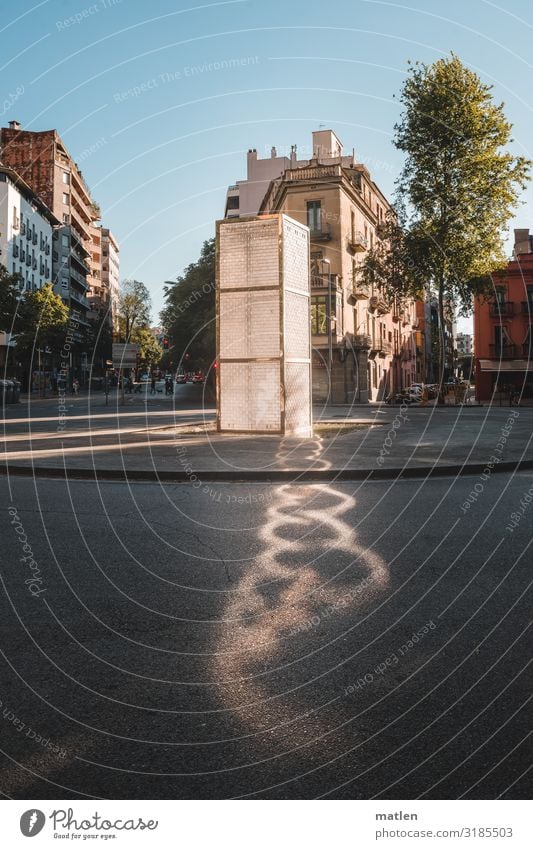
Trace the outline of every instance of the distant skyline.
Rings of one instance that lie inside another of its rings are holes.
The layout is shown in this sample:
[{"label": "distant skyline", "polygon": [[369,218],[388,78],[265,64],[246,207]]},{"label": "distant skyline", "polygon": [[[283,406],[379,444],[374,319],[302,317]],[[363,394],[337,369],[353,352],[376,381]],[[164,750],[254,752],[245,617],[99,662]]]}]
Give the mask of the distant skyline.
[{"label": "distant skyline", "polygon": [[[309,149],[311,132],[322,124],[335,130],[348,150],[353,149],[389,198],[403,159],[392,143],[393,126],[399,115],[398,95],[409,59],[431,62],[453,50],[494,88],[495,99],[505,101],[505,113],[514,126],[512,151],[532,158],[531,47],[533,16],[527,0],[510,0],[504,6],[485,0],[399,3],[382,0],[343,0],[329,7],[322,3],[244,0],[176,5],[169,0],[153,0],[149,5],[123,0],[42,0],[36,4],[20,0],[0,26],[2,45],[1,125],[16,119],[28,130],[57,129],[80,166],[102,213],[102,222],[116,234],[121,247],[121,276],[143,279],[151,291],[154,307],[152,323],[158,325],[165,280],[173,279],[199,256],[202,242],[214,234],[214,221],[223,215],[226,186],[246,176],[246,149],[256,148],[260,157],[269,156],[273,144],[281,153],[297,143],[300,157]],[[528,188],[511,226],[533,226],[533,188]],[[459,329],[469,331],[469,322],[460,322]]]}]

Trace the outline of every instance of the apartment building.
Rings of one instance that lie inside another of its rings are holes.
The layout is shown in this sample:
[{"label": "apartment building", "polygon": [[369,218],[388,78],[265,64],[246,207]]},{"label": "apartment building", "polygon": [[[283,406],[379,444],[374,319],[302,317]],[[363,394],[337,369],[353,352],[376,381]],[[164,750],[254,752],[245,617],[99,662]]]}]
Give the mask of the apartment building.
[{"label": "apartment building", "polygon": [[460,358],[471,356],[473,352],[472,341],[472,335],[465,333],[457,333],[455,341],[456,345],[457,356]]},{"label": "apartment building", "polygon": [[114,331],[118,331],[118,309],[120,282],[119,271],[120,267],[119,246],[117,241],[110,229],[101,227],[101,279],[103,288],[106,293],[107,302],[110,309],[109,316]]},{"label": "apartment building", "polygon": [[[52,254],[52,272],[55,289],[68,306],[81,328],[88,325],[88,313],[90,306],[87,296],[89,286],[87,278],[90,274],[89,262],[91,253],[91,226],[100,216],[98,208],[92,199],[88,188],[79,169],[55,130],[36,132],[23,130],[18,122],[12,120],[7,127],[0,128],[0,160],[18,173],[49,208],[62,225],[55,233]],[[82,339],[82,333],[77,333],[78,338]]]},{"label": "apartment building", "polygon": [[[47,282],[52,282],[52,246],[53,228],[60,224],[50,210],[23,179],[12,169],[0,164],[0,264],[4,265],[8,272],[19,275],[21,291],[30,291],[39,289]],[[5,365],[8,348],[13,345],[7,328],[0,328],[0,365]]]},{"label": "apartment building", "polygon": [[476,393],[478,401],[490,401],[498,391],[509,393],[514,390],[523,401],[533,402],[532,330],[533,322],[533,238],[527,229],[514,229],[515,239],[513,257],[503,274],[494,277],[494,296],[489,299],[476,299],[474,306],[474,341],[476,384]]},{"label": "apartment building", "polygon": [[[365,166],[357,161],[354,153],[344,156],[342,142],[331,129],[312,133],[312,157],[299,161],[295,145],[289,157],[276,157],[274,148],[268,165],[261,171],[255,150],[248,153],[247,169],[252,181],[242,181],[229,188],[226,200],[226,213],[228,217],[283,212],[310,228],[311,306],[311,321],[313,356],[313,398],[318,402],[348,403],[381,400],[388,394],[424,377],[425,343],[415,300],[403,305],[390,303],[378,287],[370,289],[361,284],[360,267],[366,253],[381,236],[389,204]],[[256,200],[273,170],[282,171],[271,180],[259,207]],[[419,327],[420,338],[414,335]]]}]

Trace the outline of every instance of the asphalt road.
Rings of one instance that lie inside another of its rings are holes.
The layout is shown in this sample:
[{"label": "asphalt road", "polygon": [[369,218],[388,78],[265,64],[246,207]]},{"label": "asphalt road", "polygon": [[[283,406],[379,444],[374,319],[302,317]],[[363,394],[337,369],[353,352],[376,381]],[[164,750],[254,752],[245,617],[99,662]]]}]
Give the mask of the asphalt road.
[{"label": "asphalt road", "polygon": [[523,472],[511,478],[501,473],[484,482],[471,478],[333,485],[176,485],[101,483],[2,478],[0,519],[5,563],[1,598],[0,719],[3,752],[0,791],[9,798],[55,798],[529,798],[530,634],[531,542],[533,475]]}]

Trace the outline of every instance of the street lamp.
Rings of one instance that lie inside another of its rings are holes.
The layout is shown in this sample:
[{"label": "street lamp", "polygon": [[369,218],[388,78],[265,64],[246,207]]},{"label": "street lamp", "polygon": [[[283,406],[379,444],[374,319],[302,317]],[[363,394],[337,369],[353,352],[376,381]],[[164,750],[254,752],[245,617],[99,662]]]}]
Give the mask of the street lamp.
[{"label": "street lamp", "polygon": [[[331,285],[330,260],[326,258],[321,259],[322,266],[327,266],[328,282],[328,306],[327,310],[328,332],[328,367],[330,390],[330,401],[332,400],[333,392],[332,374],[333,368],[332,339],[332,290]],[[322,273],[324,274],[324,269]]]}]

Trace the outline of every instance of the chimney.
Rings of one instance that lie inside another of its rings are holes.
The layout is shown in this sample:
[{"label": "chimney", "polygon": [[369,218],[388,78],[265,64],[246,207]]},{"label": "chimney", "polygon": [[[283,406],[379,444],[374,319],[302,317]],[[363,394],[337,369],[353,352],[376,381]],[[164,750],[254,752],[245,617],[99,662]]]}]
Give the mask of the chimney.
[{"label": "chimney", "polygon": [[531,248],[529,232],[529,228],[522,228],[520,229],[514,229],[514,247],[513,252],[515,256],[531,252]]},{"label": "chimney", "polygon": [[20,124],[18,121],[13,120],[9,122],[9,128],[12,130],[20,130],[21,125]]},{"label": "chimney", "polygon": [[271,148],[271,158],[276,158],[277,154],[276,148],[277,147],[273,146]]}]

